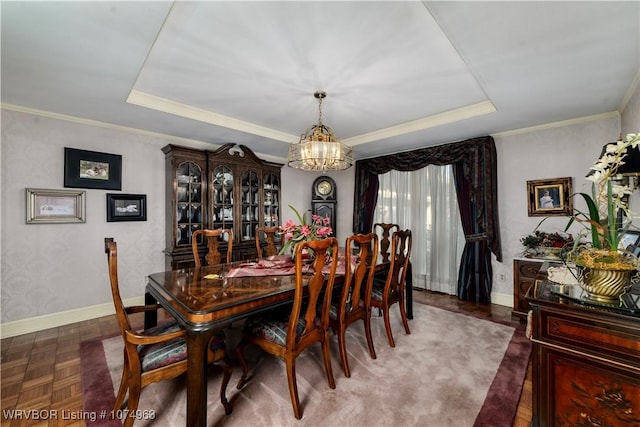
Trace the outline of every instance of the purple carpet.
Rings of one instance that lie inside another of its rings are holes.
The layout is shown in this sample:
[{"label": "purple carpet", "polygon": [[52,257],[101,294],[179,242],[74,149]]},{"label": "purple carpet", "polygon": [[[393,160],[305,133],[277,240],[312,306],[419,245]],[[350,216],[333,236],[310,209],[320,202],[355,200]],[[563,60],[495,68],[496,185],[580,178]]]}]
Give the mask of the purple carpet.
[{"label": "purple carpet", "polygon": [[[416,303],[414,310],[414,319],[410,321],[411,335],[404,334],[396,309],[392,310],[392,326],[397,347],[389,347],[381,317],[373,317],[372,326],[377,355],[375,361],[369,357],[362,326],[357,324],[348,329],[347,342],[352,378],[344,378],[335,340],[332,336],[332,360],[336,389],[329,389],[323,370],[319,346],[311,349],[299,357],[296,367],[303,418],[299,421],[294,418],[289,397],[284,364],[278,359],[255,350],[248,355],[251,365],[250,380],[241,391],[234,388],[241,369],[236,366],[226,394],[234,408],[232,415],[225,416],[217,395],[221,378],[221,369],[211,369],[209,375],[208,424],[219,426],[319,426],[323,425],[360,426],[415,425],[441,427],[487,426],[510,427],[513,422],[527,369],[531,346],[522,328]],[[95,414],[111,413],[122,367],[122,344],[119,337],[97,341],[83,342],[81,349],[84,410]],[[139,419],[134,425],[184,425],[186,397],[184,376],[174,380],[150,385],[142,393],[139,409],[153,414],[153,419]],[[87,422],[89,426],[121,425],[119,422],[98,417],[95,422]],[[238,330],[228,330],[228,347],[232,349],[237,341]]]}]

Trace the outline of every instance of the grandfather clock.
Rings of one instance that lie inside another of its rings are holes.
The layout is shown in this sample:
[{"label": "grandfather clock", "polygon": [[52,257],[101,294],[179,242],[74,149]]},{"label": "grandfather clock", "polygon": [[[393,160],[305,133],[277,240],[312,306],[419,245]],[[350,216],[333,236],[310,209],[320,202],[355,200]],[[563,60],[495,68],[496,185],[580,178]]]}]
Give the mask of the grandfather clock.
[{"label": "grandfather clock", "polygon": [[336,236],[337,230],[336,226],[337,222],[336,218],[337,214],[336,203],[337,205],[337,191],[335,181],[327,176],[321,176],[314,181],[312,189],[312,213],[324,217],[329,217],[331,220],[331,225],[333,232],[332,236]]}]

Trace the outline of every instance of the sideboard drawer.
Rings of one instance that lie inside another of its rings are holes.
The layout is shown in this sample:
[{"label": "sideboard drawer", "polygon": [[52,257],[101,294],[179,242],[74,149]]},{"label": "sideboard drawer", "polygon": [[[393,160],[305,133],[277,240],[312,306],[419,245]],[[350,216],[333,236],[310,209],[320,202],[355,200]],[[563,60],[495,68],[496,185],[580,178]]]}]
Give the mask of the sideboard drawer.
[{"label": "sideboard drawer", "polygon": [[572,347],[582,352],[585,351],[596,356],[616,359],[626,364],[635,365],[640,369],[640,330],[625,324],[619,324],[612,320],[602,320],[602,321],[574,316],[569,317],[559,313],[544,311],[541,314],[540,324],[541,328],[539,338],[541,342],[560,344],[566,347]]},{"label": "sideboard drawer", "polygon": [[514,286],[514,303],[512,315],[520,317],[524,319],[530,307],[525,297],[530,288],[535,284],[537,280],[542,280],[546,279],[546,269],[541,270],[545,262],[548,266],[559,264],[560,261],[537,259],[521,259],[516,258],[513,262]]},{"label": "sideboard drawer", "polygon": [[521,261],[516,264],[517,271],[520,277],[529,278],[534,279],[537,275],[539,271],[541,266],[541,262],[525,262]]}]

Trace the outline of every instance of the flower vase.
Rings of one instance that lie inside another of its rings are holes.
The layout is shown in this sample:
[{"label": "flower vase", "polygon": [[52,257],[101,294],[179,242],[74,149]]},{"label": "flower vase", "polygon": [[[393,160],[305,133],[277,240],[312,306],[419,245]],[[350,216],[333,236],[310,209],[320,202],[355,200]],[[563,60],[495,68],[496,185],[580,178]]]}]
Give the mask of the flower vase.
[{"label": "flower vase", "polygon": [[578,275],[579,283],[582,289],[587,292],[588,299],[599,302],[608,303],[614,303],[619,301],[620,296],[626,293],[630,289],[632,277],[635,271],[593,268],[589,267],[578,267]]},{"label": "flower vase", "polygon": [[577,267],[579,284],[591,300],[604,303],[615,303],[619,301],[620,296],[628,292],[632,285],[632,281],[638,274],[638,258],[629,252],[612,250],[594,249],[588,249],[579,252],[573,259]]},{"label": "flower vase", "polygon": [[[306,248],[302,250],[301,255],[304,264],[309,264],[313,263],[315,257],[313,252],[314,251],[308,248]],[[297,249],[298,248],[294,247],[291,257],[292,261],[295,262],[296,252],[297,254]]]}]

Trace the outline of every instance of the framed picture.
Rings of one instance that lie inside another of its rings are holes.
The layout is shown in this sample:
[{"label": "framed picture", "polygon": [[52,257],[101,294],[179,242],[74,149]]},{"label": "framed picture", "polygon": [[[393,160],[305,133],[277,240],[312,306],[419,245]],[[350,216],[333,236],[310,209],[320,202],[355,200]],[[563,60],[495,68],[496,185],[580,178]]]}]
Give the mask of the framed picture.
[{"label": "framed picture", "polygon": [[107,222],[132,221],[147,221],[146,208],[146,195],[130,194],[108,193],[106,196],[107,204]]},{"label": "framed picture", "polygon": [[619,240],[618,249],[622,250],[626,249],[630,246],[640,246],[640,231],[633,231],[627,230],[629,231],[624,232]]},{"label": "framed picture", "polygon": [[634,255],[634,256],[639,257],[640,257],[640,245],[636,246],[637,245],[630,245],[626,247],[626,250]]},{"label": "framed picture", "polygon": [[122,156],[119,155],[76,149],[65,147],[64,174],[64,186],[74,188],[83,188],[117,190],[121,190],[121,172]]},{"label": "framed picture", "polygon": [[26,224],[45,223],[85,223],[85,191],[42,189],[26,188]]},{"label": "framed picture", "polygon": [[528,216],[567,216],[571,215],[573,210],[571,194],[572,190],[572,177],[564,177],[562,178],[527,181],[528,201]]}]

